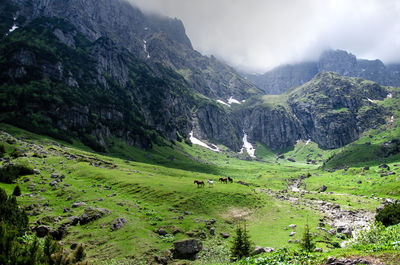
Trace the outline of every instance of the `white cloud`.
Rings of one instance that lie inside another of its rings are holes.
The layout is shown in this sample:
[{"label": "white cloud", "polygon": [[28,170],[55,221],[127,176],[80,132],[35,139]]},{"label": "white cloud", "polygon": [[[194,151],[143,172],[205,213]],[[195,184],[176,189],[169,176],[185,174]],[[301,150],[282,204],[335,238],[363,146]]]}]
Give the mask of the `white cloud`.
[{"label": "white cloud", "polygon": [[205,54],[213,54],[234,66],[252,71],[263,71],[280,64],[316,59],[323,50],[329,48],[347,50],[361,58],[374,59],[378,58],[387,63],[400,61],[400,1],[396,0],[249,0],[130,0],[145,10],[179,18],[184,22],[187,33],[196,49]]}]

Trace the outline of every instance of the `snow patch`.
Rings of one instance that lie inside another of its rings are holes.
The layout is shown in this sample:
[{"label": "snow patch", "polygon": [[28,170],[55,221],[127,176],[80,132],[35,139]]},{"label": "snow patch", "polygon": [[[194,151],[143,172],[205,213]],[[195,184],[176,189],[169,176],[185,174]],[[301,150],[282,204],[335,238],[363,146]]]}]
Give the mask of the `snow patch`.
[{"label": "snow patch", "polygon": [[394,116],[391,116],[390,122],[393,123],[394,123]]},{"label": "snow patch", "polygon": [[211,147],[205,143],[198,139],[193,136],[193,130],[190,134],[190,138],[189,138],[192,143],[192,144],[199,145],[206,148],[216,152],[220,152],[219,148],[218,147],[214,145],[215,146]]},{"label": "snow patch", "polygon": [[19,28],[15,23],[9,30],[8,32],[10,33],[14,31]]},{"label": "snow patch", "polygon": [[243,147],[241,149],[240,154],[241,154],[246,150],[250,157],[254,158],[256,157],[255,155],[255,151],[256,151],[254,147],[253,147],[251,143],[248,142],[247,135],[248,134],[244,133],[243,140]]},{"label": "snow patch", "polygon": [[311,139],[308,139],[305,145],[308,145],[311,141]]},{"label": "snow patch", "polygon": [[231,107],[229,106],[231,105],[221,100],[217,100],[218,103]]},{"label": "snow patch", "polygon": [[237,104],[242,104],[237,100],[235,99],[231,96],[228,100],[228,104],[236,103]]},{"label": "snow patch", "polygon": [[144,42],[143,47],[145,52],[147,56],[146,58],[148,59],[151,58],[149,53],[147,49],[147,41],[145,40],[143,40],[143,44]]},{"label": "snow patch", "polygon": [[372,103],[375,103],[373,99],[372,101],[370,98],[367,98],[368,101]]},{"label": "snow patch", "polygon": [[393,97],[392,93],[389,93],[387,96],[387,98],[392,98]]}]

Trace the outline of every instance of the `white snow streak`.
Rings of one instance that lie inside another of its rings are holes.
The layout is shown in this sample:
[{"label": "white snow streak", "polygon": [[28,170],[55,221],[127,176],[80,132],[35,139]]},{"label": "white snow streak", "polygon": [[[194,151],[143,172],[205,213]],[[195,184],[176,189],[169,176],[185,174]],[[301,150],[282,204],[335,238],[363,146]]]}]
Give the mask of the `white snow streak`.
[{"label": "white snow streak", "polygon": [[391,118],[390,122],[393,123],[394,123],[394,116],[391,116]]},{"label": "white snow streak", "polygon": [[308,145],[311,141],[311,139],[308,139],[305,145]]},{"label": "white snow streak", "polygon": [[368,101],[372,103],[375,103],[373,99],[372,101],[370,98],[367,98]]},{"label": "white snow streak", "polygon": [[230,104],[227,103],[221,100],[217,100],[218,103],[229,106],[230,108]]},{"label": "white snow streak", "polygon": [[147,49],[147,41],[145,40],[143,40],[144,45],[143,46],[144,50],[147,55],[147,59],[151,58],[149,53]]},{"label": "white snow streak", "polygon": [[243,141],[243,147],[241,149],[240,154],[241,154],[246,150],[249,155],[249,156],[254,158],[256,157],[255,155],[255,151],[256,151],[252,145],[252,144],[248,142],[247,138],[247,134],[245,133],[244,132]]},{"label": "white snow streak", "polygon": [[389,93],[387,96],[387,98],[392,98],[393,97],[392,93]]},{"label": "white snow streak", "polygon": [[215,146],[213,147],[211,147],[205,143],[198,139],[193,136],[193,130],[190,134],[190,142],[191,140],[192,144],[199,145],[206,148],[216,152],[220,152],[219,148]]},{"label": "white snow streak", "polygon": [[228,100],[228,104],[236,103],[237,104],[242,104],[240,102],[232,97],[231,96]]},{"label": "white snow streak", "polygon": [[9,34],[10,33],[14,31],[19,28],[15,23],[9,30]]}]

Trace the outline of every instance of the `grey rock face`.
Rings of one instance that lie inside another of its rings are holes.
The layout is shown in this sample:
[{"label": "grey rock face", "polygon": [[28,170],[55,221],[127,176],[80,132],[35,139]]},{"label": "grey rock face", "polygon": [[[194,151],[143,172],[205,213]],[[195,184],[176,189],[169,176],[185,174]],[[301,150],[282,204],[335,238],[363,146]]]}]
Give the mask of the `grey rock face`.
[{"label": "grey rock face", "polygon": [[194,260],[197,258],[197,254],[202,250],[202,242],[196,239],[187,239],[189,240],[177,241],[179,242],[174,242],[174,250],[173,252],[174,258],[181,259],[185,259]]}]

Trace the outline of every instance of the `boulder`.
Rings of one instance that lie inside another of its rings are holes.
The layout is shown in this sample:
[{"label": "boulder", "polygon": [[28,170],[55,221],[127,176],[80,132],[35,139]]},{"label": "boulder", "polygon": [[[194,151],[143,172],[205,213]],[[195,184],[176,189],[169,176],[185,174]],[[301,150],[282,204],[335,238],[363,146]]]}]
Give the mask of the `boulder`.
[{"label": "boulder", "polygon": [[71,207],[73,208],[77,208],[82,206],[86,206],[86,203],[84,202],[76,202],[74,203],[73,203]]},{"label": "boulder", "polygon": [[70,224],[70,225],[74,226],[78,224],[79,220],[79,218],[75,216],[71,216],[73,217],[68,217],[68,221]]},{"label": "boulder", "polygon": [[168,233],[165,229],[161,228],[156,232],[161,236],[164,236],[168,234]]},{"label": "boulder", "polygon": [[46,236],[50,233],[51,229],[49,226],[41,225],[36,227],[32,230],[35,232],[36,232],[37,237],[42,238]]},{"label": "boulder", "polygon": [[230,235],[228,233],[222,232],[220,233],[223,238],[225,238],[225,239],[230,237]]},{"label": "boulder", "polygon": [[118,230],[124,227],[127,222],[128,221],[124,218],[118,218],[114,220],[111,225],[110,228],[113,231]]},{"label": "boulder", "polygon": [[260,246],[256,246],[254,250],[252,251],[252,255],[257,255],[263,253],[265,253],[266,252],[264,248]]},{"label": "boulder", "polygon": [[293,231],[289,234],[289,236],[293,236],[297,233]]},{"label": "boulder", "polygon": [[320,187],[320,192],[325,192],[327,189],[328,188],[324,185]]},{"label": "boulder", "polygon": [[187,239],[189,240],[184,240],[172,243],[174,244],[173,254],[174,258],[181,259],[195,260],[197,258],[197,254],[202,250],[202,242],[196,239]]},{"label": "boulder", "polygon": [[296,224],[292,224],[288,226],[291,228],[294,229],[296,226]]},{"label": "boulder", "polygon": [[90,207],[86,209],[85,208],[84,212],[79,218],[80,225],[83,225],[101,218],[103,216],[111,214],[112,213],[108,210],[101,208],[96,208]]}]

